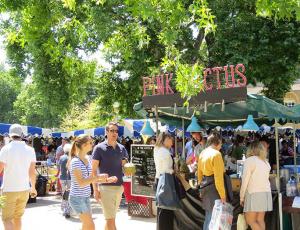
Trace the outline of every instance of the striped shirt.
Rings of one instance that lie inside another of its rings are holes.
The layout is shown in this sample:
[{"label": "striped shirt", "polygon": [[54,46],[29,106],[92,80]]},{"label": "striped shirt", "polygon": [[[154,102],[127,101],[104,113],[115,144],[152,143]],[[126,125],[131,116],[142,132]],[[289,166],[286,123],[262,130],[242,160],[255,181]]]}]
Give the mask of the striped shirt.
[{"label": "striped shirt", "polygon": [[91,175],[92,171],[90,160],[87,166],[78,158],[76,157],[71,160],[70,168],[71,180],[70,196],[85,197],[90,197],[91,193],[91,189],[90,185],[84,186],[85,187],[80,187],[76,180],[74,173],[74,170],[77,169],[81,170],[82,174],[82,178],[86,179],[87,178]]}]

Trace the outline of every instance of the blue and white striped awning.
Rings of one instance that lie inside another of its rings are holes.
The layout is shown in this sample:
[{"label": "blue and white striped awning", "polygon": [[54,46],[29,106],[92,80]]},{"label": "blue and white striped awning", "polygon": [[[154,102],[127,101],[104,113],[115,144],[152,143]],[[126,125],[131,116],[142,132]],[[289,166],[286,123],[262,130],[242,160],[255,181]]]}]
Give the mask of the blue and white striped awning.
[{"label": "blue and white striped awning", "polygon": [[[125,119],[124,122],[124,136],[133,137],[139,137],[140,135],[140,133],[146,122],[146,119],[137,119],[139,120],[131,119]],[[162,125],[160,121],[158,123],[158,129],[162,132],[164,132],[168,130],[168,125]],[[156,124],[153,120],[149,119],[150,125],[152,129],[156,132]]]},{"label": "blue and white striped awning", "polygon": [[[52,137],[56,137],[58,138],[62,137],[62,138],[66,137],[77,136],[81,134],[86,134],[90,136],[96,136],[100,137],[101,136],[106,136],[105,127],[98,127],[93,129],[80,130],[76,130],[68,132],[54,132],[52,133]],[[119,126],[119,136],[124,136],[124,130],[125,130],[123,126]]]},{"label": "blue and white striped awning", "polygon": [[[23,131],[24,135],[35,135],[42,136],[40,135],[48,136],[52,133],[51,130],[52,129],[46,129],[38,127],[28,126],[22,126]],[[0,123],[0,134],[3,135],[8,135],[11,124]]]}]

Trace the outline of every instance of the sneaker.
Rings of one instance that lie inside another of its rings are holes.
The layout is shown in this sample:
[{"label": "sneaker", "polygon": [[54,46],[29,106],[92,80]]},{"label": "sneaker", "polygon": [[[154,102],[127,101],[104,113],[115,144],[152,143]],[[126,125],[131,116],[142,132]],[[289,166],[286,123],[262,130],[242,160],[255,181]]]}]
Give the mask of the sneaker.
[{"label": "sneaker", "polygon": [[65,214],[65,218],[67,219],[71,217],[70,214]]}]

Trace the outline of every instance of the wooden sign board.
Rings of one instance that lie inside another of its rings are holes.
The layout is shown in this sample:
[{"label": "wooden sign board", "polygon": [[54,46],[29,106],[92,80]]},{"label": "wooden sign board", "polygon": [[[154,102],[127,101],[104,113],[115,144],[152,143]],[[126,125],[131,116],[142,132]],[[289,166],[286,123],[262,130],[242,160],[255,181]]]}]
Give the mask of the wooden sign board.
[{"label": "wooden sign board", "polygon": [[[245,75],[245,66],[241,64],[227,66],[208,68],[204,69],[203,74],[203,90],[199,92],[199,94],[191,98],[189,102],[189,106],[199,106],[208,103],[227,103],[247,100],[247,78]],[[157,76],[147,77],[143,77],[143,108],[153,108],[154,106],[161,107],[173,107],[175,104],[180,107],[184,105],[185,99],[182,99],[180,93],[176,92],[174,84],[173,73],[166,73]]]},{"label": "wooden sign board", "polygon": [[[205,101],[208,103],[222,103],[223,99],[225,103],[243,101],[247,99],[247,87],[241,87],[239,88],[224,88],[224,89],[208,91],[199,93],[197,96],[191,98],[189,102],[189,107],[195,106],[199,106],[205,103]],[[180,93],[173,93],[175,94],[161,95],[157,95],[147,96],[143,97],[143,108],[153,108],[154,106],[161,107],[174,107],[175,103],[179,107],[183,106],[185,99],[182,99]]]},{"label": "wooden sign board", "polygon": [[137,196],[149,197],[154,198],[155,196],[155,192],[154,188],[155,182],[155,172],[156,174],[154,159],[154,145],[137,145],[133,144],[131,147],[131,155],[132,163],[136,165],[136,173],[132,177],[131,186],[131,191],[132,195]]}]

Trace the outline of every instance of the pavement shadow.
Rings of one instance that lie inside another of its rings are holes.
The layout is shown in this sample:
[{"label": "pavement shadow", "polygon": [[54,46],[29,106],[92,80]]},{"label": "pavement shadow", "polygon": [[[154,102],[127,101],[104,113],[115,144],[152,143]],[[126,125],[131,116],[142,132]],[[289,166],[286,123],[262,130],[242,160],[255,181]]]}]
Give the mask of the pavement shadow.
[{"label": "pavement shadow", "polygon": [[102,208],[99,206],[98,207],[94,206],[93,208],[92,206],[92,213],[95,214],[103,214]]},{"label": "pavement shadow", "polygon": [[77,217],[73,217],[73,216],[70,218],[66,219],[66,221],[68,221],[76,223],[81,223],[80,219]]},{"label": "pavement shadow", "polygon": [[28,203],[26,206],[26,208],[32,208],[44,206],[55,205],[60,205],[61,203],[61,201],[59,200],[54,200],[46,199],[39,197],[38,197],[36,201],[36,203]]},{"label": "pavement shadow", "polygon": [[156,217],[152,218],[153,217],[149,218],[151,217],[134,217],[132,216],[128,219],[131,220],[143,222],[154,223],[156,222]]},{"label": "pavement shadow", "polygon": [[[68,221],[75,223],[81,223],[80,219],[78,218],[80,217],[74,216],[70,216],[72,217],[65,220]],[[103,221],[101,218],[93,216],[92,218],[94,222],[95,224],[96,222],[97,221]],[[94,212],[93,213],[94,215]]]},{"label": "pavement shadow", "polygon": [[[95,214],[103,214],[103,212],[101,204],[95,202],[91,202],[92,213]],[[119,209],[120,210],[124,211],[127,210],[127,206],[126,204],[122,204],[121,202]]]}]

